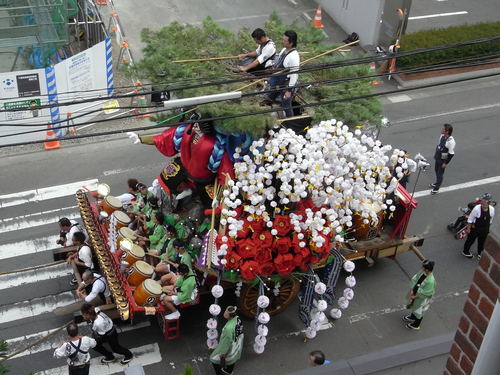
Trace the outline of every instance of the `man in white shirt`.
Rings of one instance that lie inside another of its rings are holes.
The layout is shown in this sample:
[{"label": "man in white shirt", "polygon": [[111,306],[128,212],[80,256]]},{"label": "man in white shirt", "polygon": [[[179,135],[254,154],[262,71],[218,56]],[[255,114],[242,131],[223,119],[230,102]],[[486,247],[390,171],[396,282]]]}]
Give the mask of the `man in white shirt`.
[{"label": "man in white shirt", "polygon": [[242,72],[256,72],[265,70],[267,68],[272,66],[274,57],[276,53],[276,48],[274,43],[266,34],[264,30],[258,28],[253,31],[251,35],[253,39],[259,46],[256,50],[248,53],[238,55],[240,60],[243,60],[243,65],[238,66],[238,70]]},{"label": "man in white shirt", "polygon": [[[120,364],[124,365],[130,362],[134,355],[126,348],[120,345],[118,341],[118,335],[112,319],[97,308],[86,302],[81,308],[81,312],[84,319],[92,324],[93,337],[97,340],[97,344],[93,349],[105,356],[101,360],[102,365],[103,364],[114,362],[116,359],[113,353],[123,354],[124,358],[120,362]],[[104,343],[108,343],[112,351],[110,351],[103,346]]]},{"label": "man in white shirt", "polygon": [[78,336],[78,326],[74,323],[70,323],[66,329],[70,339],[64,342],[55,350],[54,355],[55,358],[63,358],[67,357],[67,360],[69,375],[88,375],[90,366],[90,357],[89,350],[97,345],[96,340],[86,336]]},{"label": "man in white shirt", "polygon": [[88,303],[94,303],[98,301],[97,299],[99,296],[104,300],[106,304],[111,304],[111,295],[106,279],[102,276],[96,273],[94,273],[90,270],[87,270],[83,273],[82,278],[83,282],[79,285],[76,291],[77,296],[83,300]]},{"label": "man in white shirt", "polygon": [[79,223],[75,220],[71,220],[63,216],[58,222],[60,229],[60,237],[56,243],[62,246],[73,246],[73,237],[74,233],[79,232],[83,232],[86,237],[86,232],[81,228]]},{"label": "man in white shirt", "polygon": [[[295,31],[291,30],[286,30],[282,39],[284,48],[281,51],[274,65],[275,75],[271,76],[269,80],[269,89],[274,91],[268,93],[266,99],[260,103],[263,105],[272,105],[275,100],[281,95],[281,105],[285,111],[286,117],[290,117],[294,116],[294,112],[292,108],[292,101],[295,88],[294,88],[298,81],[298,73],[291,73],[298,70],[300,66],[300,55],[296,49],[297,43],[297,35]],[[284,70],[290,72],[290,74],[277,74]]]},{"label": "man in white shirt", "polygon": [[[72,263],[76,265],[79,273],[81,275],[88,269],[93,270],[94,266],[92,258],[92,252],[89,246],[85,242],[85,235],[81,232],[75,232],[73,236],[73,244],[78,247],[77,252],[70,255],[67,259],[67,263],[70,264]],[[75,285],[77,282],[76,278],[72,278],[71,285]]]},{"label": "man in white shirt", "polygon": [[470,248],[476,239],[476,237],[478,242],[477,247],[477,256],[479,260],[481,257],[481,253],[484,248],[484,244],[489,232],[490,225],[492,222],[496,211],[491,203],[491,194],[485,194],[481,199],[481,203],[475,206],[472,210],[467,220],[467,238],[464,244],[462,255],[468,258],[472,258],[473,256],[470,252]]},{"label": "man in white shirt", "polygon": [[456,142],[452,136],[453,130],[453,126],[449,124],[444,124],[441,131],[441,135],[439,139],[438,146],[437,144],[434,157],[435,161],[435,166],[436,182],[429,185],[432,189],[431,194],[437,194],[442,183],[445,169],[449,164],[455,153],[455,148]]}]

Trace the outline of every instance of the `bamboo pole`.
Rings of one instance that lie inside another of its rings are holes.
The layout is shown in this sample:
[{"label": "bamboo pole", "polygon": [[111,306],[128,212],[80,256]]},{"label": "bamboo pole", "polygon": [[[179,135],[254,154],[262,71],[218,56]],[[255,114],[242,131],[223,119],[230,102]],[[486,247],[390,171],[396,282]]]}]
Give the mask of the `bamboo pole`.
[{"label": "bamboo pole", "polygon": [[49,267],[56,265],[61,264],[66,262],[66,260],[58,260],[60,261],[51,262],[51,263],[34,266],[21,269],[14,270],[2,272],[0,272],[0,275],[4,275],[22,272],[30,271],[39,269]]},{"label": "bamboo pole", "polygon": [[[233,56],[223,56],[219,57],[199,58],[191,59],[177,60],[171,61],[174,63],[182,63],[197,62],[216,61],[220,60],[237,59],[239,58],[239,55],[235,55]],[[312,52],[302,51],[298,53],[301,54],[309,54]],[[349,50],[342,50],[342,52],[346,52]]]}]

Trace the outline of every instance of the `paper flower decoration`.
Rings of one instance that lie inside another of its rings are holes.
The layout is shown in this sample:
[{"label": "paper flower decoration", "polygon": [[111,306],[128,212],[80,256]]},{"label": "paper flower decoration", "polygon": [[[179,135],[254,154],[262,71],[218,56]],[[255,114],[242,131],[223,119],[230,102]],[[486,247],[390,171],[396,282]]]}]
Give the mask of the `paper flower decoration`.
[{"label": "paper flower decoration", "polygon": [[212,295],[216,298],[220,298],[223,294],[224,293],[224,289],[219,285],[214,285],[211,290]]},{"label": "paper flower decoration", "polygon": [[317,304],[317,307],[318,311],[322,311],[321,312],[326,310],[327,308],[327,302],[324,300],[319,300]]},{"label": "paper flower decoration", "polygon": [[319,283],[316,283],[314,289],[317,294],[321,295],[325,293],[327,288],[325,284],[321,282],[317,282]]},{"label": "paper flower decoration", "polygon": [[207,335],[208,339],[216,339],[218,337],[218,333],[217,329],[208,329],[207,331]]},{"label": "paper flower decoration", "polygon": [[289,216],[281,215],[275,215],[274,221],[273,228],[276,229],[277,233],[278,236],[283,237],[287,235],[288,233],[292,228],[290,224],[290,220]]},{"label": "paper flower decoration", "polygon": [[259,274],[263,276],[268,276],[274,273],[275,269],[275,268],[274,264],[270,262],[266,262],[259,265]]},{"label": "paper flower decoration", "polygon": [[349,301],[348,299],[344,297],[340,297],[338,300],[338,304],[341,309],[347,309],[349,305]]},{"label": "paper flower decoration", "polygon": [[336,308],[332,308],[330,312],[330,316],[334,319],[340,319],[342,315],[342,311],[340,309]]},{"label": "paper flower decoration", "polygon": [[247,239],[239,240],[236,245],[238,253],[243,259],[253,258],[256,255],[257,251],[257,247],[255,243],[252,239],[248,238]]},{"label": "paper flower decoration", "polygon": [[351,300],[354,298],[354,293],[352,289],[350,288],[345,288],[343,292],[343,296],[348,300],[350,301]]},{"label": "paper flower decoration", "polygon": [[257,335],[255,338],[255,343],[261,346],[265,346],[267,342],[267,341],[266,337],[261,335]]},{"label": "paper flower decoration", "polygon": [[213,318],[209,318],[207,322],[207,328],[209,329],[213,329],[217,328],[217,320]]},{"label": "paper flower decoration", "polygon": [[326,320],[326,314],[325,316],[324,312],[318,311],[318,312],[314,314],[314,319],[321,323],[322,322]]},{"label": "paper flower decoration", "polygon": [[210,314],[214,316],[218,316],[219,315],[221,311],[221,307],[220,306],[216,304],[212,304],[211,306],[210,304],[209,310]]},{"label": "paper flower decoration", "polygon": [[274,260],[274,264],[277,271],[279,275],[284,276],[289,275],[292,271],[294,268],[293,254],[278,254]]},{"label": "paper flower decoration", "polygon": [[207,342],[207,347],[210,349],[215,349],[217,347],[218,343],[217,339],[208,339]]},{"label": "paper flower decoration", "polygon": [[285,254],[289,252],[292,245],[292,240],[288,237],[280,237],[275,239],[273,244],[273,248],[277,250],[277,252],[281,254]]},{"label": "paper flower decoration", "polygon": [[354,276],[350,275],[351,276],[346,277],[345,282],[346,285],[351,288],[355,286],[356,284],[356,280]]},{"label": "paper flower decoration", "polygon": [[321,324],[320,322],[314,319],[310,321],[309,327],[310,327],[314,330],[318,331]]},{"label": "paper flower decoration", "polygon": [[261,345],[259,345],[256,343],[254,343],[253,348],[255,353],[258,354],[262,354],[264,351],[265,347]]},{"label": "paper flower decoration", "polygon": [[312,339],[316,337],[317,333],[317,331],[310,327],[306,329],[305,334],[308,339]]},{"label": "paper flower decoration", "polygon": [[269,298],[267,296],[263,295],[260,295],[257,300],[257,304],[259,308],[264,309],[268,307],[270,302]]},{"label": "paper flower decoration", "polygon": [[254,232],[252,235],[252,239],[257,247],[262,250],[262,249],[266,249],[271,247],[272,246],[273,238],[272,234],[268,231],[262,231],[260,232]]},{"label": "paper flower decoration", "polygon": [[346,272],[351,272],[355,269],[355,265],[354,262],[350,261],[345,261],[343,265],[343,267]]},{"label": "paper flower decoration", "polygon": [[243,263],[240,267],[240,271],[241,275],[244,279],[251,280],[255,279],[256,275],[259,270],[259,264],[255,261],[250,260]]},{"label": "paper flower decoration", "polygon": [[257,329],[258,334],[262,336],[267,336],[268,334],[268,327],[266,325],[260,324]]},{"label": "paper flower decoration", "polygon": [[258,316],[258,320],[260,324],[266,324],[270,321],[270,317],[268,313],[266,312],[261,312]]},{"label": "paper flower decoration", "polygon": [[225,256],[225,260],[227,261],[225,268],[231,269],[235,270],[239,268],[243,260],[236,252],[231,251]]}]

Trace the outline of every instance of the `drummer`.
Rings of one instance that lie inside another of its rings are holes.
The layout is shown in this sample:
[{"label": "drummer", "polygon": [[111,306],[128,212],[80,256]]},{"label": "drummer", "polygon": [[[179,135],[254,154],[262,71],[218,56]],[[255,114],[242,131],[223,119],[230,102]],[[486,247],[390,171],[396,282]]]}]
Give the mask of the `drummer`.
[{"label": "drummer", "polygon": [[164,289],[165,293],[161,297],[161,303],[167,307],[171,312],[171,314],[166,315],[164,319],[173,320],[180,318],[180,313],[176,307],[177,305],[188,303],[193,301],[195,297],[196,280],[194,273],[190,270],[188,266],[184,264],[180,264],[178,268],[179,276],[174,285],[165,287]]},{"label": "drummer", "polygon": [[[175,239],[173,243],[173,247],[177,255],[180,259],[178,263],[165,257],[164,260],[169,266],[168,269],[171,270],[167,274],[161,277],[160,282],[162,286],[168,286],[174,285],[177,279],[180,275],[176,272],[174,272],[170,266],[173,266],[177,271],[182,263],[187,266],[192,271],[192,258],[190,254],[185,249],[185,242],[179,239]],[[165,269],[164,267],[160,272]]]},{"label": "drummer", "polygon": [[[170,267],[168,261],[177,262],[178,254],[174,248],[174,243],[177,238],[177,232],[175,227],[171,225],[167,224],[165,227],[166,231],[165,240],[162,249],[161,254],[159,251],[156,255],[160,255],[161,261],[157,264],[155,268],[155,272],[158,276],[160,274],[162,275],[166,274],[170,272]],[[149,251],[152,253],[153,249]]]},{"label": "drummer", "polygon": [[[152,220],[155,214],[159,211],[158,198],[154,196],[148,198],[147,202],[144,206],[140,211],[135,214],[138,219],[138,225],[139,233],[146,234],[150,231],[146,223]],[[150,224],[151,227],[154,226]]]},{"label": "drummer", "polygon": [[134,214],[141,211],[147,203],[149,198],[155,196],[148,189],[146,185],[142,183],[138,183],[136,188],[137,188],[138,193],[135,200],[131,206],[129,207],[128,212]]},{"label": "drummer", "polygon": [[[68,256],[67,261],[68,264],[75,264],[77,268],[80,275],[81,275],[88,269],[93,270],[94,266],[92,258],[92,253],[90,247],[86,244],[85,239],[84,233],[80,232],[75,232],[73,236],[73,244],[78,246],[77,252]],[[77,279],[74,277],[70,284],[75,286],[77,283]]]},{"label": "drummer", "polygon": [[162,249],[164,241],[166,240],[165,234],[166,234],[164,225],[165,217],[162,212],[156,212],[152,220],[146,223],[149,235],[147,237],[143,236],[137,236],[140,246],[147,246],[150,250],[154,250],[154,254],[157,254]]},{"label": "drummer", "polygon": [[99,305],[99,296],[107,304],[112,304],[111,295],[106,279],[102,275],[95,273],[90,270],[87,270],[83,273],[82,278],[83,282],[79,285],[76,291],[77,296],[85,301],[85,302],[94,304],[95,305]]},{"label": "drummer", "polygon": [[137,179],[132,178],[127,180],[127,186],[128,190],[127,193],[124,193],[116,197],[120,200],[122,204],[124,209],[128,209],[128,207],[132,204],[135,199],[138,192],[137,187],[138,183],[139,183]]}]

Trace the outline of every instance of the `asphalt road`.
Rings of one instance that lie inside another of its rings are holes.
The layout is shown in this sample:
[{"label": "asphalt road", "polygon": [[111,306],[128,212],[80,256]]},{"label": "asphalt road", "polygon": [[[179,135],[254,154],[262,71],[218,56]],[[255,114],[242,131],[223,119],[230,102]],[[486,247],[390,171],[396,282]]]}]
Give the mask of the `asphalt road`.
[{"label": "asphalt road", "polygon": [[[407,331],[401,320],[403,300],[410,276],[418,270],[420,263],[412,253],[401,254],[396,260],[383,259],[369,269],[364,262],[358,262],[354,273],[358,280],[355,290],[356,295],[344,317],[319,333],[315,340],[304,342],[296,305],[271,320],[269,337],[265,354],[258,356],[252,352],[253,323],[247,320],[245,329],[247,337],[244,355],[238,366],[238,374],[284,374],[307,366],[307,352],[320,347],[330,360],[350,357],[406,342],[454,331],[465,299],[465,294],[477,261],[464,258],[458,253],[462,243],[454,239],[445,229],[446,224],[458,215],[457,207],[488,191],[498,198],[500,182],[478,185],[481,179],[500,176],[498,127],[500,80],[483,80],[384,97],[385,112],[394,125],[381,131],[381,139],[385,142],[408,150],[413,155],[418,152],[431,159],[441,124],[448,121],[454,125],[457,144],[456,155],[445,175],[444,188],[470,182],[469,186],[431,196],[425,192],[432,179],[432,172],[424,173],[418,182],[419,205],[413,216],[408,233],[422,235],[426,238],[422,251],[427,256],[436,260],[436,275],[438,286],[435,302],[426,316],[420,332]],[[85,145],[64,146],[57,151],[33,153],[1,158],[2,177],[0,184],[0,272],[51,262],[59,216],[76,215],[75,201],[71,194],[75,186],[95,184],[94,178],[111,185],[113,195],[124,191],[126,178],[135,177],[149,184],[163,166],[164,158],[151,146],[131,145],[128,138]],[[59,266],[42,271],[0,276],[2,295],[0,306],[0,336],[10,341],[12,350],[19,349],[70,320],[72,316],[54,316],[53,307],[70,304],[74,299],[69,283],[69,269]],[[192,364],[195,374],[210,374],[205,326],[210,298],[203,298],[200,304],[183,312],[181,340],[170,342],[162,341],[156,322],[147,320],[133,326],[123,325],[122,342],[137,353],[137,358],[130,364],[144,364],[147,374],[179,374],[183,364]],[[22,356],[9,361],[13,374],[25,374],[33,370],[46,374],[58,374],[63,361],[52,359],[52,349],[64,336],[58,335],[47,343],[33,348]],[[91,374],[111,374],[121,371],[121,367],[94,365]],[[229,291],[224,298],[226,303],[234,302],[234,294]],[[444,361],[433,361],[437,373]],[[45,189],[56,185],[62,185],[53,189]]]}]

